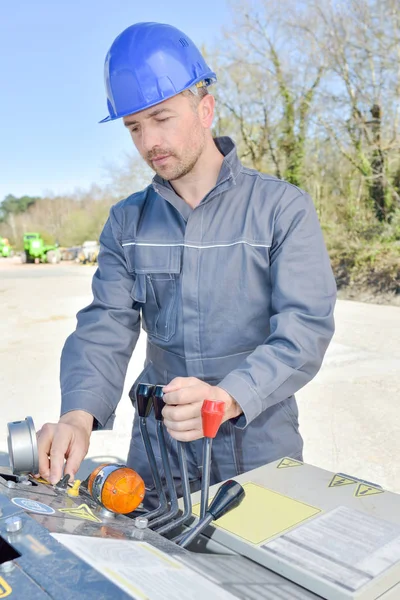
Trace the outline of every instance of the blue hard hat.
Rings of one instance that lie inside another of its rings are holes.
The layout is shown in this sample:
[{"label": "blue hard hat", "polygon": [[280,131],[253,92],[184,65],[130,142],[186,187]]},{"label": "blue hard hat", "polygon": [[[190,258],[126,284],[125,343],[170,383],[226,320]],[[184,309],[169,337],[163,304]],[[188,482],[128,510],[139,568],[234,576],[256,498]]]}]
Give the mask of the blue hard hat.
[{"label": "blue hard hat", "polygon": [[117,119],[146,109],[180,93],[194,86],[207,86],[216,81],[216,75],[208,66],[197,47],[183,32],[170,25],[151,22],[136,23],[127,28],[116,38],[107,54],[105,62],[105,82],[109,115],[101,123]]}]

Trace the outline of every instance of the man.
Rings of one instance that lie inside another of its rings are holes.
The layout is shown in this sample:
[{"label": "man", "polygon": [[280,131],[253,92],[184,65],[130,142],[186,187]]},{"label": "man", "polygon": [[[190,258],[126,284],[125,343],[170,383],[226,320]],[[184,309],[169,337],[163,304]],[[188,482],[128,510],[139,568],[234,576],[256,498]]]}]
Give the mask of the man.
[{"label": "man", "polygon": [[[242,166],[231,138],[213,139],[211,132],[215,101],[206,88],[217,79],[191,40],[172,26],[143,22],[128,28],[115,40],[106,58],[105,73],[109,113],[105,121],[122,118],[140,154],[156,174],[151,185],[113,207],[102,233],[98,267],[93,279],[93,303],[79,313],[76,331],[66,340],[61,362],[62,415],[58,424],[46,424],[39,434],[40,474],[58,481],[66,457],[65,472],[74,475],[86,453],[92,429],[111,427],[122,390],[127,367],[143,322],[148,338],[145,368],[132,388],[134,393],[139,381],[164,385],[164,417],[174,474],[179,488],[179,475],[175,440],[186,441],[192,489],[201,487],[201,405],[205,398],[224,401],[226,416],[213,445],[212,484],[287,455],[301,460],[303,443],[299,430],[297,405],[293,394],[316,375],[334,330],[333,317],[336,287],[313,203],[307,194],[293,185]],[[149,490],[147,500],[150,506],[154,499],[148,464],[135,418],[127,464],[143,475]],[[155,421],[149,418],[151,434],[155,441]]]}]

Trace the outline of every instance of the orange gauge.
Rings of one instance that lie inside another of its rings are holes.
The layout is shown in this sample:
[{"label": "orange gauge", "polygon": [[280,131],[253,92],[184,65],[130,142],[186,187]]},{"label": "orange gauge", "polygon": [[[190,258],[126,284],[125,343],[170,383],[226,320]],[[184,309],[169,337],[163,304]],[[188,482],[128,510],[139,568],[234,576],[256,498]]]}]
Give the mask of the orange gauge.
[{"label": "orange gauge", "polygon": [[122,514],[126,514],[135,510],[143,500],[145,493],[145,485],[143,480],[138,473],[124,465],[118,464],[103,464],[96,468],[89,477],[88,484],[88,491],[95,501],[108,510]]}]

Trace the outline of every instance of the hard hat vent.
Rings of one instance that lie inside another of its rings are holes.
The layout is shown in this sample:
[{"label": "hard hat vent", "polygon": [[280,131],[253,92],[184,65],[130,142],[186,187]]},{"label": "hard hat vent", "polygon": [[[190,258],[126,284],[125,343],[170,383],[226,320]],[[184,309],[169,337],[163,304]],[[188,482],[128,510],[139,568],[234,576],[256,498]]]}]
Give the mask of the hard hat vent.
[{"label": "hard hat vent", "polygon": [[189,46],[189,45],[188,41],[184,38],[180,38],[179,40],[182,46],[185,47]]}]

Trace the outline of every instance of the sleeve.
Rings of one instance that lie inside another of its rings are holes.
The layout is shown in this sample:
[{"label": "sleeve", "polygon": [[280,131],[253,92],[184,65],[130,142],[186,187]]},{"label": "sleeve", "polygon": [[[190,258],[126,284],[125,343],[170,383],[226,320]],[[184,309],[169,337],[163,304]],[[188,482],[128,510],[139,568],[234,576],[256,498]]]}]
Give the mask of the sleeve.
[{"label": "sleeve", "polygon": [[121,243],[121,229],[115,217],[113,207],[100,237],[100,251],[98,257],[98,266],[92,281],[93,300],[90,305],[78,312],[76,329],[66,340],[61,356],[60,372],[61,394],[61,415],[73,410],[83,410],[94,415],[94,429],[111,429],[115,418],[115,410],[121,397],[128,364],[140,333],[140,309],[131,296],[134,275],[128,272]]},{"label": "sleeve", "polygon": [[325,353],[334,332],[334,309],[336,298],[336,285],[321,229],[313,202],[307,194],[302,193],[285,204],[280,203],[275,211],[274,232],[270,253],[270,272],[272,296],[272,313],[268,338],[260,345],[234,370],[229,373],[218,385],[226,391],[238,402],[244,412],[234,423],[236,427],[243,429],[260,414],[271,406],[288,398],[309,382],[319,371]]}]

